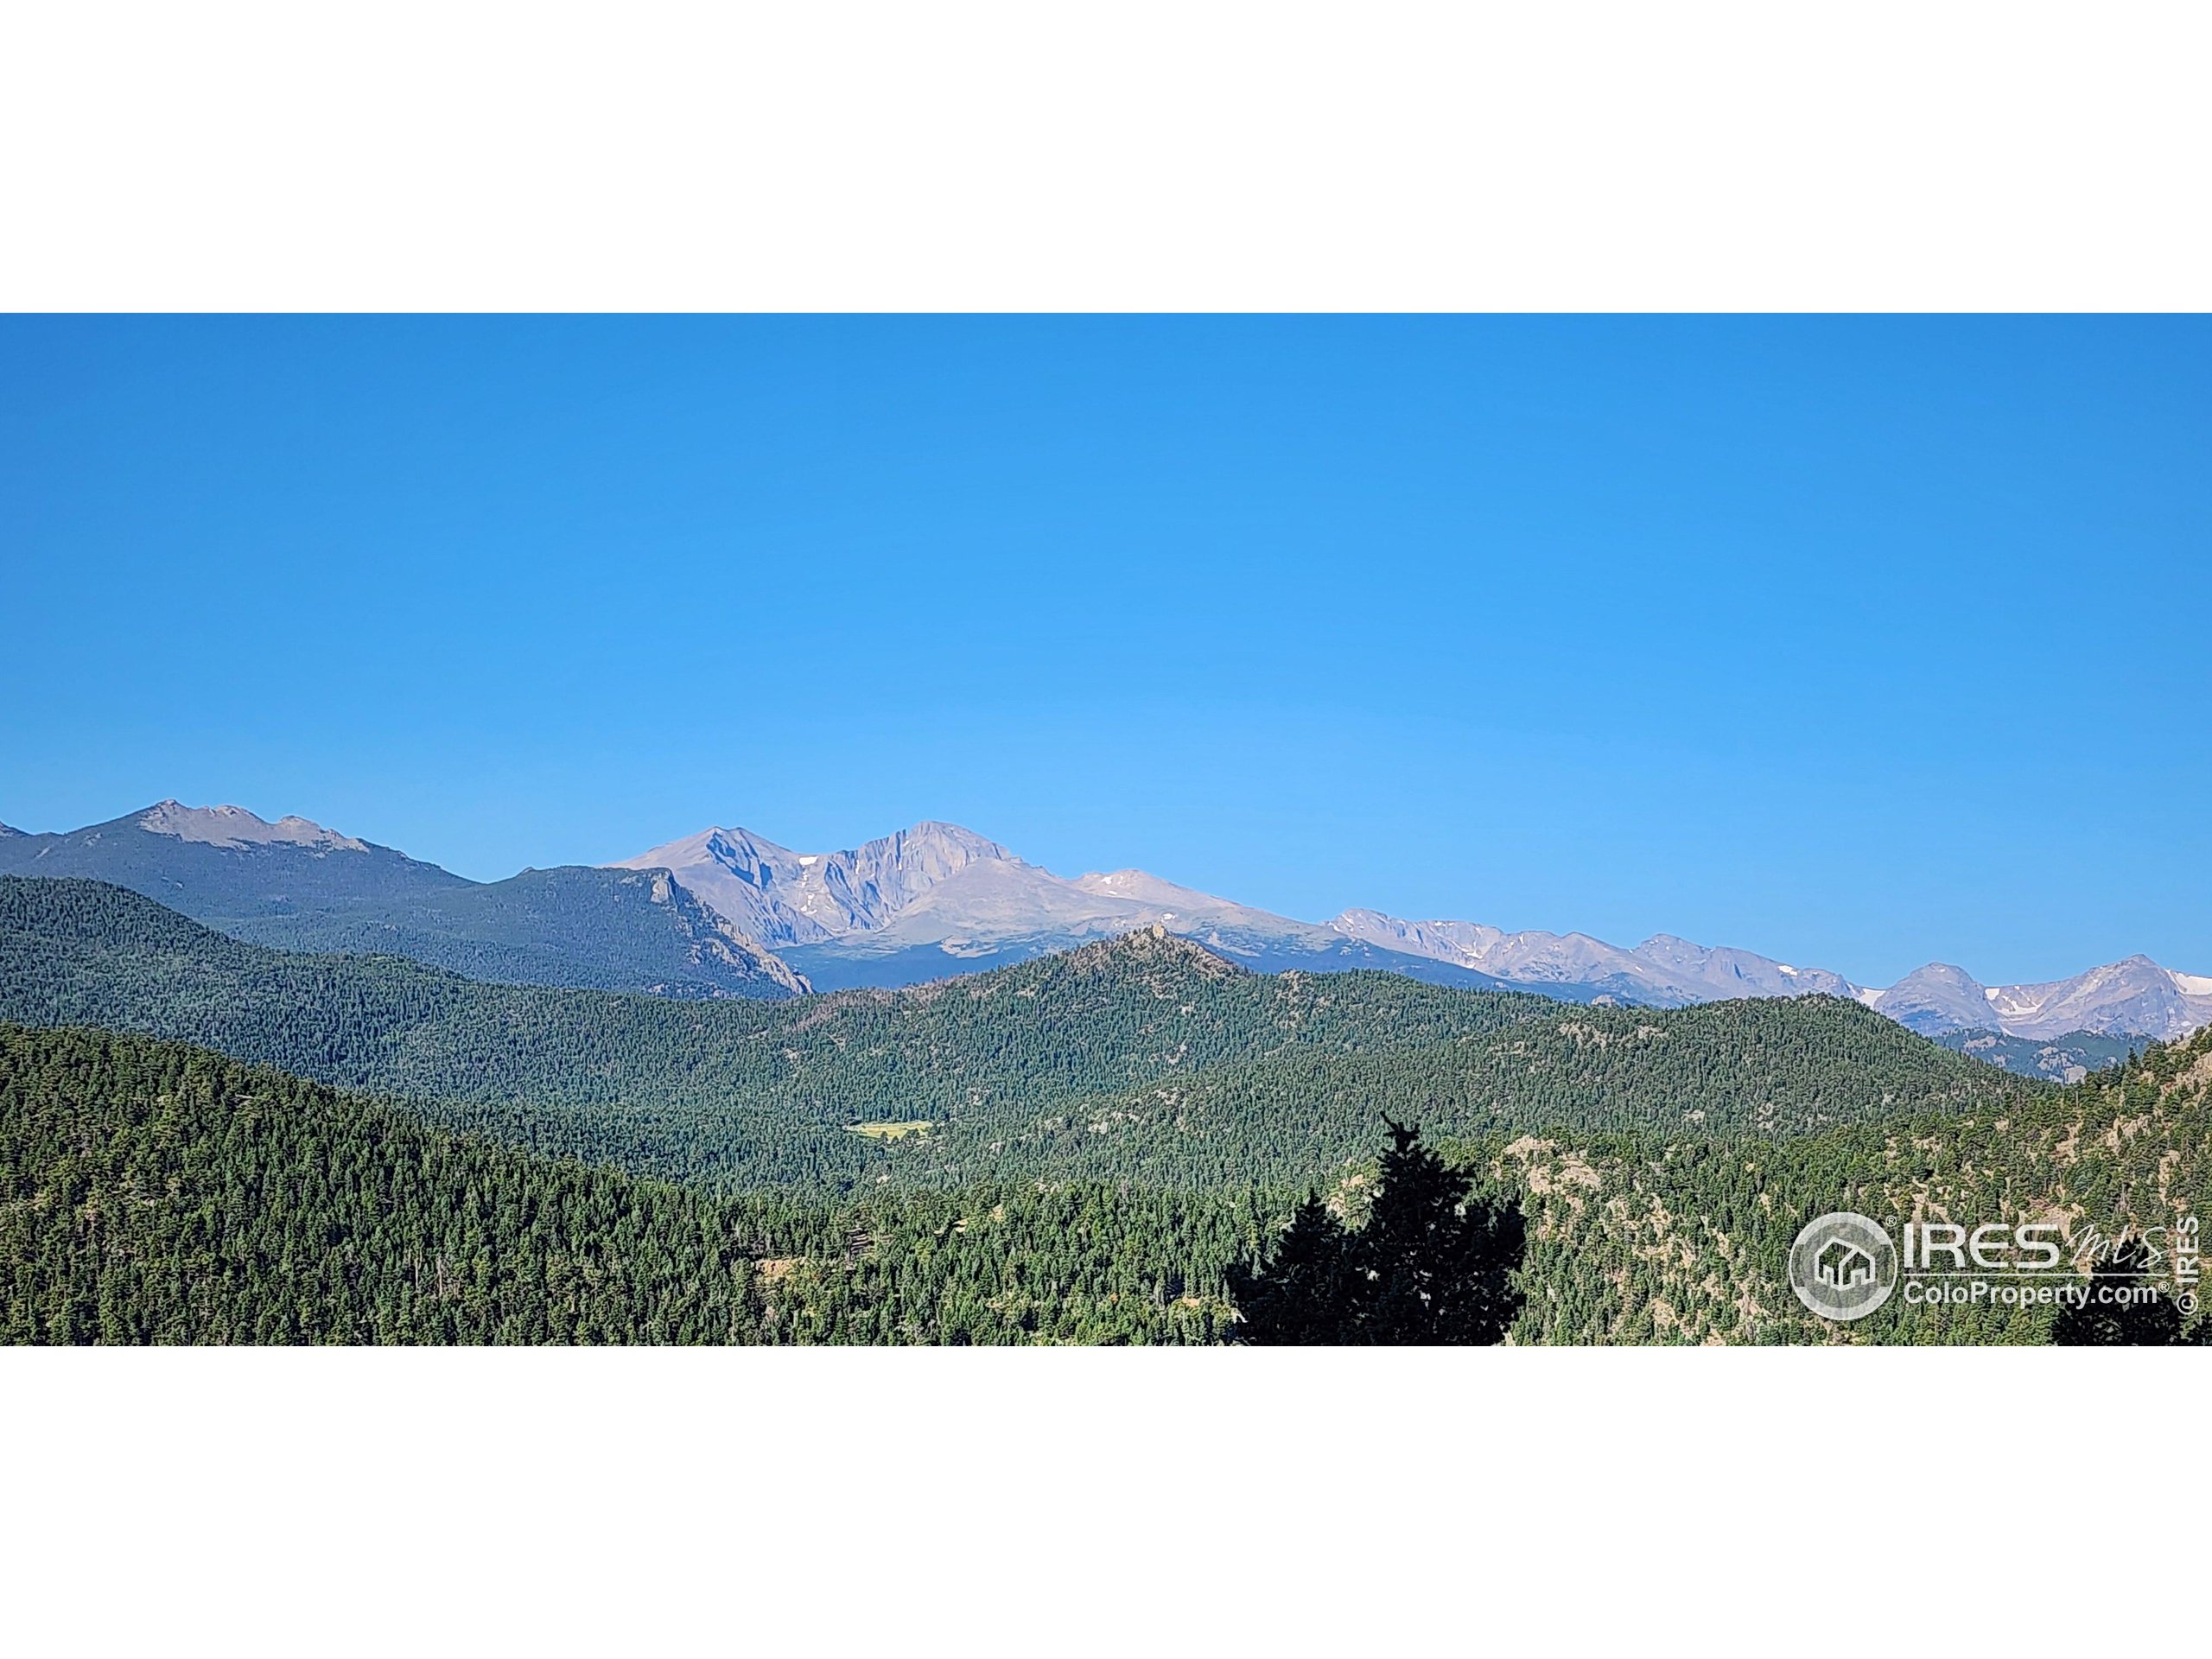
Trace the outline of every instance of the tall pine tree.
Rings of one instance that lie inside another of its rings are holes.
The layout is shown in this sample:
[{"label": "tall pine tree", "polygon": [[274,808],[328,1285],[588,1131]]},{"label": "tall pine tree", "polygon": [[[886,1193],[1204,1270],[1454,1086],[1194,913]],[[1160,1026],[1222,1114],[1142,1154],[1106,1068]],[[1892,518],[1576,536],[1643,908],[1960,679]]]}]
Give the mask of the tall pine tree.
[{"label": "tall pine tree", "polygon": [[1225,1274],[1230,1297],[1241,1314],[1237,1339],[1248,1344],[1264,1345],[1336,1345],[1345,1342],[1353,1306],[1353,1270],[1348,1231],[1311,1189],[1267,1262],[1256,1269],[1233,1264]]},{"label": "tall pine tree", "polygon": [[1516,1205],[1495,1205],[1471,1198],[1471,1180],[1421,1143],[1419,1130],[1384,1118],[1393,1144],[1382,1154],[1375,1198],[1365,1226],[1355,1232],[1344,1228],[1311,1191],[1268,1260],[1255,1268],[1231,1268],[1228,1285],[1241,1317],[1236,1338],[1245,1344],[1271,1345],[1485,1344],[1501,1342],[1525,1300],[1511,1281],[1526,1250],[1525,1221]]},{"label": "tall pine tree", "polygon": [[1354,1256],[1362,1306],[1357,1342],[1382,1344],[1492,1344],[1501,1342],[1525,1300],[1511,1281],[1525,1251],[1525,1221],[1516,1205],[1494,1206],[1471,1199],[1471,1178],[1449,1167],[1433,1150],[1421,1145],[1418,1130],[1384,1118],[1393,1144],[1382,1155],[1376,1193],[1367,1224],[1357,1236]]},{"label": "tall pine tree", "polygon": [[2185,1333],[2181,1309],[2164,1294],[2142,1300],[2097,1300],[2101,1296],[2116,1297],[2132,1287],[2147,1287],[2151,1254],[2145,1242],[2130,1239],[2116,1246],[2108,1257],[2094,1268],[2087,1289],[2089,1300],[2064,1308],[2055,1319],[2050,1340],[2054,1345],[2117,1345],[2145,1346],[2191,1345],[2205,1343],[2212,1330],[2204,1320]]}]

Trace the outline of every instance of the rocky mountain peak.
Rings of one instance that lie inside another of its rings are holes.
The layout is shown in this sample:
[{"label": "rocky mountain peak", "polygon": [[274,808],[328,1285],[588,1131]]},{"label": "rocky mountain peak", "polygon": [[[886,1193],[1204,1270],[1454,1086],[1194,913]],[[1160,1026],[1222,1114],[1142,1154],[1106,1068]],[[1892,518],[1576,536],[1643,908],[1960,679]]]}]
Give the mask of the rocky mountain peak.
[{"label": "rocky mountain peak", "polygon": [[271,824],[243,807],[228,804],[201,808],[168,799],[156,804],[137,817],[137,826],[147,832],[229,849],[253,846],[292,845],[320,850],[368,851],[367,844],[296,816],[288,816]]},{"label": "rocky mountain peak", "polygon": [[1060,958],[1071,971],[1093,973],[1137,964],[1149,969],[1170,968],[1190,972],[1207,980],[1236,977],[1249,970],[1193,941],[1155,924],[1085,945]]},{"label": "rocky mountain peak", "polygon": [[798,853],[741,828],[713,828],[617,861],[615,868],[668,868],[680,882],[747,935],[771,945],[813,944],[882,928],[935,887],[978,864],[1027,868],[1004,847],[960,825],[928,820],[855,848],[825,853]]}]

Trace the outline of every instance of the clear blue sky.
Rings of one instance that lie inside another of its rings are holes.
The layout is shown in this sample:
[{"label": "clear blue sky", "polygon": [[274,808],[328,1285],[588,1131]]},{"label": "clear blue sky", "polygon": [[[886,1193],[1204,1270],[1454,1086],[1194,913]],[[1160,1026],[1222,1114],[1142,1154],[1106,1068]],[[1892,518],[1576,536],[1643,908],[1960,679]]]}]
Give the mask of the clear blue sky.
[{"label": "clear blue sky", "polygon": [[2202,320],[14,320],[0,321],[0,606],[5,612],[0,819],[31,830],[74,827],[166,797],[307,816],[480,877],[629,854],[716,822],[804,849],[845,846],[927,816],[962,822],[1063,873],[1133,866],[1292,914],[1321,918],[1350,904],[1636,940],[1662,930],[1885,982],[1933,957],[1993,981],[2054,976],[2138,950],[2212,973],[2212,326]]}]

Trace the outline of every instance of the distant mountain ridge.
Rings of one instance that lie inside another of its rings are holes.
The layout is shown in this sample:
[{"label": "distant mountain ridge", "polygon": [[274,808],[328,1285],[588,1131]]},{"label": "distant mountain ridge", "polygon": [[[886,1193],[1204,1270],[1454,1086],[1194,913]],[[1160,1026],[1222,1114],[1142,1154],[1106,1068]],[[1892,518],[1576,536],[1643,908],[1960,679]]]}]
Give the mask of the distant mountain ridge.
[{"label": "distant mountain ridge", "polygon": [[[715,827],[613,863],[610,868],[662,868],[825,990],[862,985],[893,987],[1012,964],[1157,925],[1262,971],[1380,969],[1467,988],[1500,988],[1503,982],[1485,974],[1350,938],[1324,925],[1295,921],[1174,885],[1138,870],[1063,879],[963,827],[927,820],[893,835],[842,851],[800,854],[741,828]],[[1560,982],[1553,992],[1568,1000],[1589,1000],[1600,993]]]},{"label": "distant mountain ridge", "polygon": [[1133,869],[1062,878],[956,824],[929,822],[842,853],[798,854],[742,829],[719,827],[648,850],[616,868],[665,868],[740,927],[772,945],[818,986],[893,985],[1007,964],[1135,928],[1157,925],[1265,971],[1374,967],[1469,987],[1533,990],[1565,1000],[1672,1007],[1720,1000],[1828,995],[1859,1001],[1926,1035],[1983,1033],[2041,1044],[2069,1039],[2064,1056],[2012,1044],[1981,1045],[1995,1063],[2069,1069],[2102,1038],[2179,1039],[2212,1021],[2212,980],[2177,973],[2139,956],[2049,984],[1985,987],[1958,969],[1933,963],[1886,988],[1863,987],[1831,970],[1658,934],[1628,950],[1582,934],[1507,931],[1465,920],[1408,920],[1370,909],[1348,909],[1323,925],[1284,918]]},{"label": "distant mountain ridge", "polygon": [[235,938],[288,950],[395,955],[487,982],[646,992],[676,997],[798,995],[812,988],[802,976],[660,870],[633,871],[564,867],[524,872],[500,882],[468,885],[397,908],[362,907],[243,918],[224,929]]},{"label": "distant mountain ridge", "polygon": [[483,884],[296,816],[267,821],[238,806],[193,807],[168,799],[118,819],[61,834],[33,835],[0,825],[0,874],[93,878],[130,888],[238,937],[279,948],[394,953],[485,980],[642,990],[675,996],[784,996],[849,986],[893,987],[1002,967],[1155,925],[1261,972],[1380,969],[1460,988],[1530,990],[1567,1001],[1673,1007],[1721,1000],[1830,995],[1855,1000],[1927,1036],[1985,1033],[2008,1040],[1967,1050],[2051,1076],[2085,1064],[2111,1040],[2176,1040],[2212,1022],[2212,978],[2179,973],[2139,956],[2049,983],[1986,986],[1956,966],[1933,963],[1884,989],[1860,986],[1829,970],[1659,934],[1629,950],[1580,933],[1515,932],[1467,920],[1414,920],[1352,908],[1322,924],[1288,918],[1131,868],[1063,878],[963,826],[931,820],[839,852],[798,853],[740,827],[714,827],[601,868],[567,867]]},{"label": "distant mountain ridge", "polygon": [[1802,969],[1739,950],[1708,948],[1666,935],[1656,936],[1630,951],[1578,933],[1513,932],[1463,921],[1410,922],[1366,909],[1341,912],[1329,925],[1342,932],[1392,948],[1452,961],[1525,988],[1558,982],[1597,985],[1622,999],[1656,1006],[1676,1006],[1732,997],[1823,994],[1855,998],[1858,988],[1839,976],[1821,969]]},{"label": "distant mountain ridge", "polygon": [[809,944],[885,928],[936,889],[965,874],[969,911],[996,904],[1029,926],[1080,924],[1085,907],[1061,903],[1060,883],[997,844],[957,825],[927,821],[851,850],[800,855],[741,829],[715,828],[611,864],[613,868],[664,868],[753,937],[770,945]]},{"label": "distant mountain ridge", "polygon": [[289,815],[272,823],[235,804],[193,809],[170,798],[159,803],[135,819],[137,827],[149,833],[222,848],[285,845],[321,851],[370,852],[369,844],[326,829],[303,817]]},{"label": "distant mountain ridge", "polygon": [[2212,1022],[2212,979],[2179,973],[2140,955],[2048,983],[1985,986],[1955,965],[1932,963],[1884,989],[1857,985],[1827,969],[1796,967],[1736,949],[1709,949],[1661,934],[1629,951],[1579,934],[1511,933],[1468,922],[1412,922],[1356,909],[1341,913],[1331,925],[1354,935],[1478,969],[1520,988],[1538,988],[1553,976],[1602,987],[1630,1001],[1664,1007],[1734,996],[1786,996],[1818,993],[1851,997],[1926,1035],[1980,1032],[2036,1040],[2085,1036],[2137,1036],[2166,1042],[2179,1039]]},{"label": "distant mountain ridge", "polygon": [[1884,991],[1859,994],[1868,1005],[1925,1034],[1967,1030],[1991,1030],[2024,1039],[2048,1039],[2076,1033],[2142,1036],[2163,1041],[2178,1040],[2212,1022],[2212,978],[2179,973],[2139,955],[2056,982],[1989,987],[1951,964],[1930,963]]},{"label": "distant mountain ridge", "polygon": [[500,882],[480,883],[295,816],[270,823],[238,806],[190,807],[169,799],[104,823],[60,834],[0,837],[0,874],[99,880],[135,891],[233,936],[280,949],[398,955],[486,981],[641,990],[677,996],[791,996],[810,989],[803,977],[665,875],[581,867],[525,872]]},{"label": "distant mountain ridge", "polygon": [[232,918],[378,900],[401,900],[469,885],[463,878],[396,851],[344,836],[296,817],[269,823],[239,807],[194,808],[167,799],[115,819],[60,834],[21,835],[0,842],[0,874],[99,879],[129,887],[189,912]]}]

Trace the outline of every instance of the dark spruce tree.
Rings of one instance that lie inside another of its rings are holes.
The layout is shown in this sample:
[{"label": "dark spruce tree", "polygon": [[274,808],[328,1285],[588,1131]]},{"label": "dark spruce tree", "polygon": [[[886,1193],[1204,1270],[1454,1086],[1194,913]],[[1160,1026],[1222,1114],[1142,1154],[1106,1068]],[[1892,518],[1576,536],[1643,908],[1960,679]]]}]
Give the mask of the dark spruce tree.
[{"label": "dark spruce tree", "polygon": [[2142,1240],[2126,1240],[2117,1245],[2107,1260],[2094,1268],[2088,1288],[2089,1300],[2063,1309],[2053,1323],[2051,1339],[2054,1345],[2170,1346],[2203,1341],[2207,1328],[2202,1321],[2195,1333],[2184,1333],[2182,1312],[2173,1300],[2163,1294],[2140,1300],[2097,1300],[2101,1296],[2116,1298],[2122,1290],[2146,1285],[2152,1254]]},{"label": "dark spruce tree", "polygon": [[1471,1180],[1421,1143],[1419,1131],[1384,1117],[1393,1143],[1382,1155],[1375,1198],[1365,1226],[1355,1232],[1343,1227],[1311,1191],[1268,1259],[1255,1268],[1231,1268],[1226,1279],[1240,1317],[1236,1339],[1255,1345],[1403,1345],[1491,1344],[1501,1342],[1525,1300],[1512,1281],[1526,1248],[1525,1220],[1516,1205],[1493,1205],[1471,1198]]},{"label": "dark spruce tree", "polygon": [[1511,1281],[1526,1250],[1525,1221],[1516,1205],[1493,1205],[1471,1198],[1471,1180],[1420,1142],[1419,1130],[1384,1118],[1393,1145],[1382,1154],[1376,1197],[1366,1224],[1356,1240],[1355,1262],[1360,1302],[1358,1341],[1382,1345],[1492,1344],[1501,1342],[1525,1300]]},{"label": "dark spruce tree", "polygon": [[1347,1335],[1354,1305],[1351,1235],[1311,1188],[1268,1261],[1257,1268],[1232,1264],[1225,1274],[1230,1298],[1241,1315],[1238,1340],[1258,1345],[1338,1345],[1354,1339]]}]

